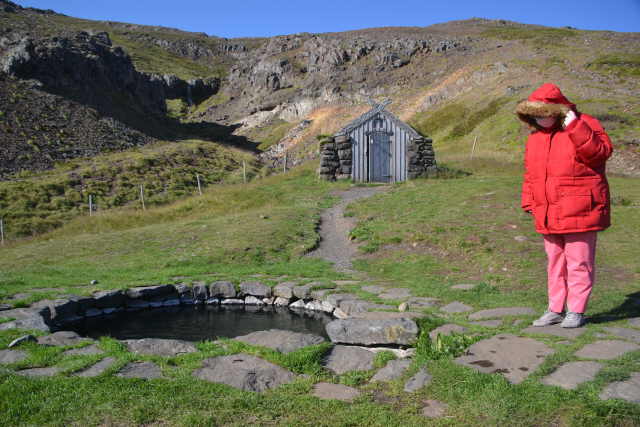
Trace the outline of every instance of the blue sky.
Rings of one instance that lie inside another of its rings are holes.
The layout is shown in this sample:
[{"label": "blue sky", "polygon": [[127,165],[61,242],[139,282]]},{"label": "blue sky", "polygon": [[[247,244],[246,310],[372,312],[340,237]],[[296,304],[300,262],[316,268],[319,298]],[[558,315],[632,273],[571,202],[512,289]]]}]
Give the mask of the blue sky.
[{"label": "blue sky", "polygon": [[640,0],[571,0],[497,1],[459,0],[454,1],[410,0],[353,0],[296,1],[272,0],[185,0],[179,1],[141,0],[15,0],[20,5],[54,10],[71,16],[97,20],[109,20],[152,25],[160,25],[225,37],[269,36],[302,32],[318,33],[384,26],[426,26],[437,23],[474,17],[510,20],[525,23],[559,27],[568,26],[585,29],[640,32]]}]

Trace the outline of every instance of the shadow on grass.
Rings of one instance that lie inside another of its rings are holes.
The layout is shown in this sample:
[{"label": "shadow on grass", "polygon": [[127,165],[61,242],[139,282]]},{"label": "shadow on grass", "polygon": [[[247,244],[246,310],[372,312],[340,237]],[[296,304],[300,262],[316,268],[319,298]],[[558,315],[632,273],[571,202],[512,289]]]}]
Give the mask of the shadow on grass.
[{"label": "shadow on grass", "polygon": [[626,295],[625,301],[620,305],[606,312],[595,314],[588,319],[592,323],[603,323],[637,317],[640,317],[640,291]]}]

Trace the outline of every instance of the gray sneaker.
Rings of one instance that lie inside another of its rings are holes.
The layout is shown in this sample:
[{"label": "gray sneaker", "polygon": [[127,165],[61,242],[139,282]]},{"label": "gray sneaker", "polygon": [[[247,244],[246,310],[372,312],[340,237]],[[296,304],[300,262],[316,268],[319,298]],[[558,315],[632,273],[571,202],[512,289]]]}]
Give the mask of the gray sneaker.
[{"label": "gray sneaker", "polygon": [[560,326],[564,328],[576,328],[581,327],[585,322],[583,313],[567,312],[565,317]]},{"label": "gray sneaker", "polygon": [[561,314],[551,311],[547,311],[539,318],[531,324],[536,327],[540,327],[547,326],[559,323],[564,320]]}]

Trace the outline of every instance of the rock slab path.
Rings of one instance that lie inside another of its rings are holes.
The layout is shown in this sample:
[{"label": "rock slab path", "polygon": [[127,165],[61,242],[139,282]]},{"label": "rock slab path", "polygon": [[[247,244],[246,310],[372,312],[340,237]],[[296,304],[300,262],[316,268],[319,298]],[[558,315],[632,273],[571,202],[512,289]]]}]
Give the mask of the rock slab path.
[{"label": "rock slab path", "polygon": [[352,242],[347,238],[350,231],[355,225],[355,220],[344,216],[344,209],[350,203],[356,200],[372,196],[385,191],[390,187],[384,186],[378,186],[376,187],[353,187],[336,195],[342,199],[337,204],[321,213],[320,224],[320,242],[318,248],[306,255],[308,256],[321,258],[333,263],[336,270],[340,272],[346,272],[353,273],[352,264],[352,260],[357,252],[357,245]]},{"label": "rock slab path", "polygon": [[544,361],[545,357],[555,352],[545,344],[530,338],[523,338],[508,334],[500,334],[488,339],[480,341],[472,345],[466,354],[455,359],[456,363],[473,368],[483,373],[500,373],[510,382],[516,384],[520,383]]}]

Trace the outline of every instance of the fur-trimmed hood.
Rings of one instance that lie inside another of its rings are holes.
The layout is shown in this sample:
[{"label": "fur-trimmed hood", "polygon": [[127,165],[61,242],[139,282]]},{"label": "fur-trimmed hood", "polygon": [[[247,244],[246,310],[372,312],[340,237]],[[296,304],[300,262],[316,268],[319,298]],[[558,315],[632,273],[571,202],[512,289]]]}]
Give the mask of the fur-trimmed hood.
[{"label": "fur-trimmed hood", "polygon": [[576,111],[575,104],[572,103],[565,97],[557,86],[551,83],[546,83],[537,89],[525,100],[518,103],[515,112],[521,120],[533,128],[539,130],[543,129],[535,122],[535,117],[556,117],[560,120],[571,110]]}]

